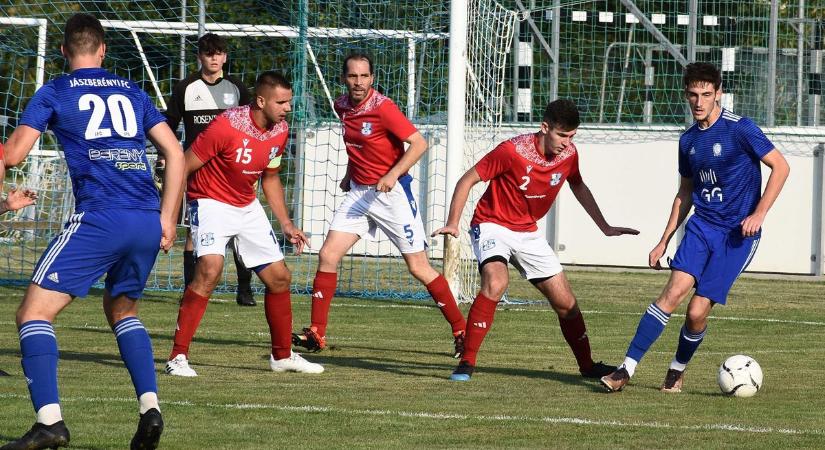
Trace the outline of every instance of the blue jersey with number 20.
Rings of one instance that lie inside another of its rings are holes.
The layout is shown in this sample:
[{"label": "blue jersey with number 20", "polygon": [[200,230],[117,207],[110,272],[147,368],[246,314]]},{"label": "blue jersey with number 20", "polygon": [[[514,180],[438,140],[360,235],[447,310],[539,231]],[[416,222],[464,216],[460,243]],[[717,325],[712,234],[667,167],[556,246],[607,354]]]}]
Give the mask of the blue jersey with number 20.
[{"label": "blue jersey with number 20", "polygon": [[132,81],[116,76],[101,68],[84,68],[52,80],[37,91],[23,113],[20,123],[43,132],[48,128],[53,131],[62,146],[72,183],[77,212],[116,208],[159,210],[159,198],[153,183],[151,170],[146,155],[145,147],[146,132],[165,119],[152,102],[148,95]]}]

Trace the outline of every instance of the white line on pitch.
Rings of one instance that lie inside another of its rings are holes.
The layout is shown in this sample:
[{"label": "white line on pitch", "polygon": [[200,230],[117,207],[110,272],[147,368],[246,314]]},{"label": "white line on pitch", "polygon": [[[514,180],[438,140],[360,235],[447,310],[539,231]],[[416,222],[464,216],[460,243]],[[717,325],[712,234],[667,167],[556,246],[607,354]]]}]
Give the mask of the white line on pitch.
[{"label": "white line on pitch", "polygon": [[[777,434],[796,435],[825,435],[825,430],[812,430],[766,427],[754,427],[729,424],[680,425],[658,422],[639,422],[609,421],[570,417],[524,416],[496,415],[468,415],[464,414],[362,409],[351,409],[312,405],[298,406],[288,406],[240,403],[232,404],[210,403],[201,404],[188,401],[164,401],[162,405],[171,406],[249,410],[272,410],[289,412],[330,413],[348,415],[404,417],[426,419],[434,419],[473,420],[487,422],[525,422],[582,425],[609,427],[628,427],[701,431],[727,431],[741,433]],[[64,402],[100,403],[113,402],[136,402],[133,398],[67,397],[60,400]],[[28,399],[28,396],[16,394],[0,394],[0,398]]]}]

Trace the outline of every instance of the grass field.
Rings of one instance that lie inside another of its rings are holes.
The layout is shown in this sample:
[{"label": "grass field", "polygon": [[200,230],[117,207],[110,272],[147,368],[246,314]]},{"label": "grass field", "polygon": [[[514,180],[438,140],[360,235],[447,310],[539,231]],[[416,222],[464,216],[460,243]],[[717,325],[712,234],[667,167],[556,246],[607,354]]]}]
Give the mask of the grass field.
[{"label": "grass field", "polygon": [[[194,379],[173,378],[162,373],[175,325],[178,293],[150,293],[143,302],[141,315],[153,339],[166,429],[161,444],[162,448],[191,449],[312,448],[825,448],[825,392],[821,388],[825,347],[825,282],[741,279],[729,298],[730,306],[715,308],[706,340],[688,369],[684,393],[673,396],[657,391],[673,353],[684,310],[684,304],[640,366],[632,383],[623,393],[605,394],[596,382],[581,379],[552,312],[543,304],[502,306],[479,355],[479,367],[470,383],[457,383],[446,380],[457,362],[450,357],[452,341],[447,324],[430,303],[336,299],[332,307],[328,350],[306,357],[327,367],[323,375],[275,374],[268,370],[269,339],[262,306],[240,309],[229,295],[211,303],[189,355],[200,376]],[[64,416],[72,434],[72,448],[126,448],[138,419],[134,393],[101,310],[98,292],[69,306],[55,324],[62,355],[59,374]],[[663,274],[568,271],[568,275],[585,313],[595,357],[613,363],[620,361],[640,316],[666,280]],[[23,290],[0,287],[0,367],[12,376],[0,378],[0,442],[20,436],[34,420],[19,362],[18,342],[13,317]],[[721,396],[715,382],[717,367],[729,354],[746,353],[757,359],[765,371],[765,388],[749,400]],[[293,297],[294,326],[305,326],[310,315],[307,297]],[[514,296],[536,298],[525,282],[514,281]]]}]

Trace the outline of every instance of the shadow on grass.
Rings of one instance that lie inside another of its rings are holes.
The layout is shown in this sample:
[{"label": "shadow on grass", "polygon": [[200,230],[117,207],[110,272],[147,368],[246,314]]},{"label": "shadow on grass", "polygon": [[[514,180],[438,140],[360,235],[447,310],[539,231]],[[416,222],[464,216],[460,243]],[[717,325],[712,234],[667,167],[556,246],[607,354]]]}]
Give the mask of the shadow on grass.
[{"label": "shadow on grass", "polygon": [[[20,438],[28,429],[24,430],[21,430],[19,436],[8,435],[4,434],[0,434],[0,443],[7,443]],[[77,445],[76,439],[71,441],[70,448],[75,449],[103,450],[109,447],[101,447],[91,446]]]}]

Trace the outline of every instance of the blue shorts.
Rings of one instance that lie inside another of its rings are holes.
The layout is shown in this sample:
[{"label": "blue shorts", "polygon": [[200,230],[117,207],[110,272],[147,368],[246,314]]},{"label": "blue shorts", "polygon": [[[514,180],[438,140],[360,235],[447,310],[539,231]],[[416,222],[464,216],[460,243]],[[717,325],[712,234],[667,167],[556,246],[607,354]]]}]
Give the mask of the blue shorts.
[{"label": "blue shorts", "polygon": [[760,237],[743,237],[739,227],[729,231],[723,231],[712,227],[700,218],[692,216],[685,226],[685,234],[670,265],[671,269],[688,273],[694,277],[696,290],[695,294],[707,298],[716,303],[725,304],[728,293],[741,272],[748,266],[756,252]]},{"label": "blue shorts", "polygon": [[161,234],[159,212],[150,210],[110,209],[81,212],[71,216],[61,233],[52,240],[35,267],[31,281],[45,289],[61,292],[80,297],[85,297],[92,286],[106,273],[105,287],[113,297],[124,295],[134,299],[140,298],[158,253]]}]

